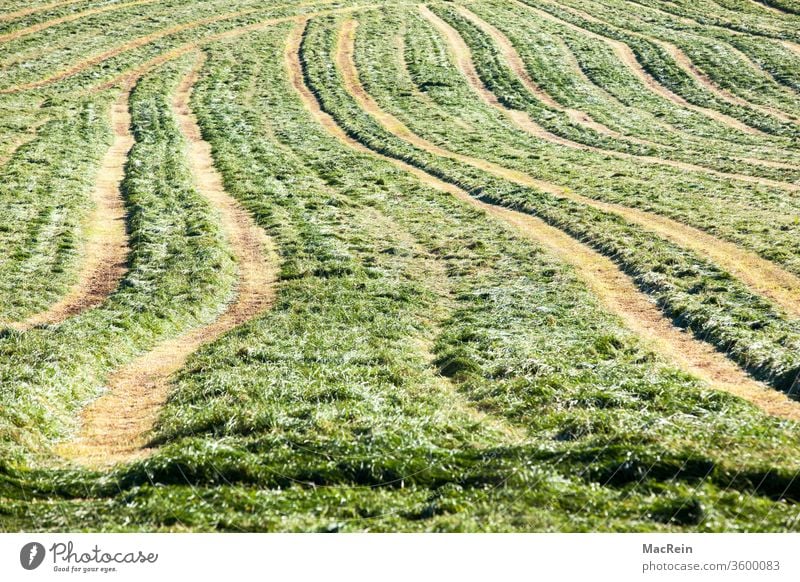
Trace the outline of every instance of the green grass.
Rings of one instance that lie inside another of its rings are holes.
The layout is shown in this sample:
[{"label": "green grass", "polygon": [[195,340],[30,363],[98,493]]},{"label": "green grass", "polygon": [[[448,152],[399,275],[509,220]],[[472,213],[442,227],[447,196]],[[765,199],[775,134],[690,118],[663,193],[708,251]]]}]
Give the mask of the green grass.
[{"label": "green grass", "polygon": [[173,63],[136,87],[130,98],[136,144],[131,152],[122,188],[128,213],[131,248],[128,272],[117,291],[103,304],[57,326],[38,328],[23,334],[6,328],[0,334],[0,447],[5,464],[45,454],[50,440],[66,436],[75,425],[75,411],[88,400],[96,396],[107,373],[153,345],[159,339],[169,337],[214,317],[231,294],[234,268],[211,208],[194,190],[191,177],[183,157],[183,140],[169,110],[168,93],[174,86],[182,69]]},{"label": "green grass", "polygon": [[[545,143],[513,127],[503,114],[482,102],[448,59],[441,37],[422,19],[413,15],[405,37],[408,74],[400,69],[392,46],[382,42],[383,34],[398,30],[398,15],[381,19],[363,18],[356,45],[356,58],[362,82],[383,107],[398,117],[416,133],[448,149],[481,157],[570,189],[584,196],[636,207],[667,216],[705,230],[750,249],[796,273],[800,272],[796,257],[800,251],[793,229],[800,211],[792,197],[774,189],[665,168],[646,167],[588,152],[582,152]],[[720,144],[707,144],[708,153],[719,151]],[[723,215],[718,210],[721,206],[727,209]]]},{"label": "green grass", "polygon": [[0,267],[0,321],[14,321],[43,309],[61,296],[75,277],[76,256],[86,216],[91,206],[90,195],[102,155],[110,144],[110,130],[106,121],[109,99],[95,98],[75,101],[67,105],[49,105],[46,109],[53,109],[55,118],[39,129],[36,138],[21,146],[0,170],[0,253],[4,258]]},{"label": "green grass", "polygon": [[[277,305],[270,312],[202,349],[179,376],[154,438],[162,446],[152,458],[105,474],[8,467],[3,487],[3,518],[6,528],[139,530],[434,531],[595,530],[777,530],[797,528],[794,504],[774,500],[797,496],[792,480],[796,425],[771,419],[733,397],[704,389],[697,381],[660,362],[600,306],[571,270],[489,218],[443,193],[425,187],[390,164],[354,152],[330,136],[311,119],[288,84],[280,55],[288,28],[213,48],[193,103],[228,190],[240,200],[277,242],[283,264]],[[257,75],[255,94],[247,95],[252,75]]]},{"label": "green grass", "polygon": [[[154,455],[101,472],[71,467],[52,455],[52,446],[74,434],[78,409],[99,394],[107,374],[158,343],[213,320],[233,296],[237,271],[215,213],[195,189],[170,102],[192,59],[186,56],[152,71],[137,83],[130,102],[136,144],[126,167],[123,189],[131,238],[130,268],[120,288],[103,305],[56,326],[0,334],[0,531],[796,531],[800,528],[797,425],[716,390],[661,359],[606,309],[572,269],[496,220],[369,153],[357,152],[326,132],[306,109],[284,71],[283,49],[294,22],[211,45],[191,102],[226,187],[274,241],[281,261],[276,301],[270,310],[201,348],[173,378],[170,396],[150,437]],[[443,147],[519,169],[591,196],[652,208],[725,236],[791,268],[797,265],[792,223],[797,204],[783,193],[547,145],[510,126],[501,113],[479,101],[449,60],[441,39],[410,3],[386,4],[381,11],[360,11],[355,57],[365,85],[378,102],[419,134]],[[783,388],[798,372],[798,325],[714,265],[617,217],[516,185],[412,147],[386,133],[345,94],[331,55],[341,17],[312,18],[301,46],[304,79],[339,125],[368,148],[423,169],[485,200],[535,214],[615,259],[671,316]],[[269,18],[316,10],[268,7],[249,15],[184,31],[110,59],[62,82],[25,94],[47,100],[41,110],[29,105],[0,121],[0,136],[19,136],[38,120],[51,120],[3,167],[5,199],[29,213],[57,206],[54,192],[62,192],[65,224],[80,224],[96,165],[111,140],[106,114],[114,93],[87,94],[85,90],[180,44]],[[662,137],[663,154],[683,143],[702,162],[736,170],[736,154],[791,160],[794,144],[784,136],[746,136],[645,94],[591,41],[550,24],[535,24],[578,57],[607,116],[635,135],[648,135],[647,122],[661,118],[673,128]],[[193,3],[127,9],[61,26],[19,42],[26,55],[42,54],[35,67],[11,66],[8,83],[34,80],[139,34],[205,15]],[[63,263],[63,273],[54,277],[42,263],[22,297],[10,293],[22,267],[2,263],[3,302],[22,312],[50,302],[75,274],[79,228],[44,236],[39,260]],[[610,148],[530,102],[481,35],[436,4],[475,49],[479,69],[511,103],[552,121],[554,130]],[[534,74],[570,55],[534,58],[543,41],[521,23],[504,23],[499,1],[474,10],[509,34]],[[11,217],[9,203],[0,212],[11,228],[3,244],[32,255],[26,229],[47,229]],[[208,15],[250,6],[204,3]],[[405,37],[405,70],[394,51],[397,33]],[[68,13],[65,8],[29,16],[27,24]],[[89,37],[68,54],[61,51],[77,33]],[[120,37],[111,44],[102,29],[116,21]],[[20,97],[2,97],[3,111],[13,111]],[[741,20],[754,35],[768,24]],[[32,175],[38,189],[20,197]],[[642,114],[622,120],[626,106]],[[729,157],[713,156],[729,142]],[[717,7],[714,22],[728,17]]]},{"label": "green grass", "polygon": [[304,39],[302,55],[307,80],[325,108],[350,135],[377,151],[413,164],[444,180],[463,187],[479,198],[534,214],[611,257],[631,276],[640,288],[652,295],[668,316],[700,337],[716,345],[743,366],[782,389],[788,389],[800,370],[800,361],[796,359],[800,328],[796,321],[788,319],[762,298],[752,294],[733,278],[718,267],[692,253],[626,222],[618,216],[530,188],[522,187],[450,159],[441,158],[413,146],[393,136],[360,109],[342,87],[336,71],[325,64],[331,60],[337,33],[330,20],[312,20]]}]

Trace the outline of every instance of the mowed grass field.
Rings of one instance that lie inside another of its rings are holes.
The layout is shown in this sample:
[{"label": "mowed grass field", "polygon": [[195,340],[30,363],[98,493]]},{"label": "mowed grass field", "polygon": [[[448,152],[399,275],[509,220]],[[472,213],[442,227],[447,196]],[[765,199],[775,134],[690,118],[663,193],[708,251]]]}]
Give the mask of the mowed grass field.
[{"label": "mowed grass field", "polygon": [[0,531],[799,531],[800,512],[800,6],[790,0],[297,0],[291,1],[5,0],[0,12]]}]

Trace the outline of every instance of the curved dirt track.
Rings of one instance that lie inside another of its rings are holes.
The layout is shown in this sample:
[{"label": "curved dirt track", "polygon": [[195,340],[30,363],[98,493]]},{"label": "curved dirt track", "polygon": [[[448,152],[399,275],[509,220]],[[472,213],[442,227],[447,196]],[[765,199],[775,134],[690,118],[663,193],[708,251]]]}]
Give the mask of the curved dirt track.
[{"label": "curved dirt track", "polygon": [[546,130],[533,121],[527,113],[504,106],[498,99],[483,83],[474,66],[470,50],[457,31],[422,4],[419,11],[444,35],[458,67],[469,83],[481,96],[485,101],[502,112],[524,131],[540,139],[575,149],[580,149],[618,158],[655,165],[669,166],[688,171],[729,179],[792,191],[800,191],[800,185],[749,175],[728,173],[693,164],[650,156],[639,156],[579,143],[556,135]]},{"label": "curved dirt track", "polygon": [[[602,41],[612,49],[619,60],[644,84],[647,89],[665,99],[670,101],[679,106],[694,111],[730,127],[749,134],[764,136],[762,132],[718,111],[692,104],[659,83],[645,71],[628,45],[623,42],[603,36],[558,18],[547,12],[531,6],[517,0],[510,0],[517,5],[535,13],[542,18],[566,27],[591,38]],[[569,11],[577,14],[586,19],[602,23],[590,15],[570,8]]]},{"label": "curved dirt track", "polygon": [[79,13],[61,17],[35,24],[28,27],[16,30],[9,33],[0,34],[0,43],[8,42],[58,25],[78,20],[94,15],[138,5],[146,4],[150,4],[158,0],[136,0],[131,2],[109,5],[84,11]]},{"label": "curved dirt track", "polygon": [[77,282],[62,299],[44,311],[8,325],[22,331],[41,325],[59,323],[70,317],[99,305],[116,289],[127,271],[127,259],[129,250],[124,202],[120,187],[128,154],[135,141],[130,130],[131,121],[128,106],[129,90],[123,90],[111,108],[111,123],[114,134],[112,145],[102,159],[92,196],[94,208],[87,220],[85,230],[86,242],[80,254],[84,259]]},{"label": "curved dirt track", "polygon": [[[384,110],[366,91],[361,83],[353,60],[355,21],[349,20],[343,24],[337,49],[336,62],[343,79],[345,88],[355,99],[361,108],[375,118],[390,132],[415,146],[442,157],[453,159],[525,186],[529,186],[608,212],[620,215],[627,220],[710,259],[729,272],[754,292],[769,298],[790,314],[800,316],[800,278],[751,252],[702,231],[669,218],[618,204],[603,202],[580,195],[560,186],[531,177],[524,173],[478,158],[451,152],[416,135],[399,120]],[[474,70],[465,74],[475,75]]]},{"label": "curved dirt track", "polygon": [[751,378],[733,363],[710,346],[673,326],[658,309],[609,259],[576,241],[561,231],[532,216],[478,201],[463,190],[402,161],[374,152],[347,135],[326,112],[322,111],[320,103],[304,83],[299,51],[303,28],[300,24],[289,37],[286,50],[286,64],[290,81],[312,116],[334,136],[354,149],[387,161],[414,175],[427,185],[449,193],[513,227],[518,233],[540,244],[565,262],[574,266],[577,272],[596,294],[603,305],[623,320],[628,327],[643,338],[647,345],[670,361],[709,383],[712,388],[728,392],[745,399],[772,415],[800,421],[800,404],[780,393]]},{"label": "curved dirt track", "polygon": [[170,376],[182,367],[190,355],[203,345],[268,310],[274,301],[278,261],[269,238],[239,203],[224,190],[221,177],[214,167],[209,144],[202,140],[196,119],[189,109],[189,98],[203,60],[199,60],[198,65],[182,82],[174,98],[173,107],[181,129],[188,143],[188,157],[198,190],[219,213],[223,229],[237,262],[239,279],[236,298],[215,321],[157,345],[154,349],[113,373],[108,382],[108,392],[86,408],[82,414],[82,430],[75,440],[60,447],[59,454],[79,464],[89,466],[101,466],[145,456],[149,451],[145,447],[147,438],[168,395]]}]

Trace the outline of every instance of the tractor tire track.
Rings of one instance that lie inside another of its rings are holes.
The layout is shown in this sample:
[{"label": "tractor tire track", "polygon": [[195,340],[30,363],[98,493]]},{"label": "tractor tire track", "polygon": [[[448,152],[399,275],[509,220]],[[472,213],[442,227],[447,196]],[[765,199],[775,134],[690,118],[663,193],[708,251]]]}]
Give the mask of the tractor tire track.
[{"label": "tractor tire track", "polygon": [[71,317],[100,305],[118,286],[127,271],[127,261],[129,250],[126,222],[126,210],[120,187],[128,154],[134,143],[130,128],[131,122],[128,106],[130,89],[121,92],[111,109],[111,123],[114,134],[112,145],[102,159],[92,196],[94,208],[86,222],[86,241],[82,250],[83,263],[77,282],[63,298],[44,311],[33,315],[21,321],[7,324],[20,331],[24,331],[36,326],[57,324]]},{"label": "tractor tire track", "polygon": [[575,240],[558,229],[533,216],[479,201],[463,190],[402,161],[373,151],[346,134],[331,116],[322,110],[317,99],[305,84],[299,53],[304,26],[300,25],[290,35],[286,49],[286,64],[290,82],[311,115],[332,135],[355,150],[389,162],[415,176],[427,185],[450,194],[508,225],[518,233],[541,245],[565,262],[572,265],[580,276],[596,294],[600,302],[617,316],[652,349],[674,364],[704,380],[714,389],[728,392],[751,402],[767,413],[779,417],[800,420],[800,404],[753,379],[712,347],[673,326],[658,309],[611,260]]},{"label": "tractor tire track", "polygon": [[457,66],[473,88],[477,91],[486,102],[505,114],[519,127],[535,137],[570,148],[594,152],[613,157],[655,165],[668,166],[696,173],[787,190],[795,192],[800,191],[800,185],[754,176],[724,172],[689,163],[649,156],[634,155],[588,145],[557,136],[546,130],[533,121],[526,112],[508,108],[502,104],[494,93],[485,86],[474,66],[470,50],[457,31],[423,5],[420,5],[420,11],[444,36],[451,51],[454,55]]},{"label": "tractor tire track", "polygon": [[108,381],[108,392],[86,408],[82,414],[82,427],[77,439],[60,447],[60,453],[73,462],[88,466],[103,466],[144,456],[151,451],[146,448],[147,438],[168,395],[170,377],[184,365],[190,355],[206,344],[263,313],[271,307],[275,298],[278,263],[271,241],[240,204],[224,190],[222,178],[213,165],[210,145],[202,139],[197,120],[189,108],[190,95],[203,61],[199,59],[198,64],[182,81],[173,101],[173,109],[188,145],[187,157],[194,175],[197,188],[219,214],[223,229],[237,262],[239,279],[236,298],[216,320],[173,339],[162,342],[149,352],[113,373]]},{"label": "tractor tire track", "polygon": [[349,20],[343,24],[340,35],[336,61],[346,89],[354,98],[360,107],[383,125],[385,129],[411,144],[438,156],[455,160],[519,184],[535,188],[607,212],[618,214],[627,220],[682,246],[692,250],[716,263],[738,279],[751,290],[768,298],[792,315],[800,316],[800,278],[784,270],[775,264],[753,253],[698,229],[666,217],[618,204],[603,202],[577,194],[565,188],[530,176],[524,173],[482,159],[455,153],[430,142],[414,133],[395,117],[382,109],[361,84],[353,58],[355,21]]}]

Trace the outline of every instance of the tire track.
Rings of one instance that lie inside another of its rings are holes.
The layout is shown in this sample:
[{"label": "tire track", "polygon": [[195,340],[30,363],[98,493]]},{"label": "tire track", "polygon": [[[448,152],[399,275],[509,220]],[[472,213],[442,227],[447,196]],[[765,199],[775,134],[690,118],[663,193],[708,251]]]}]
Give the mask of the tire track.
[{"label": "tire track", "polygon": [[275,298],[278,261],[271,241],[240,204],[224,190],[222,179],[213,164],[210,145],[202,139],[197,120],[189,108],[190,95],[204,59],[198,59],[197,65],[182,81],[173,99],[173,109],[188,146],[187,157],[194,175],[197,188],[219,214],[223,229],[237,262],[239,277],[236,298],[216,320],[173,339],[162,342],[149,352],[113,373],[108,381],[108,392],[86,408],[82,414],[82,429],[75,440],[60,447],[59,453],[73,462],[88,466],[99,466],[130,460],[148,454],[147,438],[168,395],[170,376],[184,366],[188,357],[202,346],[263,313],[270,308]]},{"label": "tire track", "polygon": [[4,43],[62,24],[82,19],[94,15],[138,5],[150,4],[158,0],[135,0],[135,1],[119,4],[114,4],[92,9],[82,12],[46,21],[7,33],[0,35],[0,43]]},{"label": "tire track", "polygon": [[485,86],[474,66],[470,50],[457,31],[431,11],[425,5],[420,5],[420,11],[444,36],[455,58],[456,64],[469,83],[481,96],[485,101],[508,116],[517,126],[534,136],[547,141],[575,149],[593,152],[622,159],[655,165],[668,166],[691,172],[729,179],[792,191],[800,191],[800,185],[754,176],[724,172],[689,163],[649,156],[634,155],[596,147],[577,142],[555,135],[538,125],[526,112],[508,108],[502,104],[494,93]]},{"label": "tire track", "polygon": [[389,162],[415,176],[427,185],[450,194],[508,225],[521,235],[541,245],[574,268],[595,293],[602,304],[616,315],[654,351],[705,381],[714,389],[728,392],[745,399],[772,415],[800,421],[800,404],[752,379],[716,350],[675,327],[664,317],[658,309],[611,260],[576,241],[561,231],[532,216],[479,201],[463,190],[402,161],[377,153],[350,137],[340,128],[332,117],[322,110],[319,103],[304,81],[299,52],[304,26],[302,22],[289,36],[285,56],[289,80],[310,114],[332,135],[355,150]]},{"label": "tire track", "polygon": [[800,316],[800,278],[755,254],[700,230],[666,217],[618,204],[603,202],[577,194],[568,189],[530,176],[524,173],[478,158],[456,153],[441,147],[415,134],[398,119],[384,110],[366,91],[360,81],[353,59],[355,21],[349,20],[343,24],[337,49],[337,65],[342,77],[345,88],[354,98],[360,107],[379,122],[386,130],[413,145],[435,155],[455,160],[524,186],[532,187],[607,212],[614,213],[681,246],[688,248],[711,260],[736,277],[752,291],[770,299],[790,314]]},{"label": "tire track", "polygon": [[[181,24],[140,37],[80,62],[65,70],[58,72],[39,80],[26,83],[7,88],[0,89],[0,94],[11,94],[38,88],[69,78],[88,68],[126,52],[139,48],[154,41],[191,29],[225,20],[229,20],[257,12],[264,8],[254,8],[245,10],[217,15]],[[338,0],[313,0],[294,4],[273,5],[270,9],[297,8],[314,5],[331,3]],[[280,19],[276,18],[262,22],[277,21]],[[290,18],[296,18],[296,15]]]},{"label": "tire track", "polygon": [[[545,11],[528,5],[518,0],[509,0],[517,5],[536,14],[540,17],[571,29],[583,35],[605,43],[611,48],[619,60],[652,92],[680,107],[694,111],[734,129],[751,135],[764,136],[764,133],[716,110],[698,106],[690,103],[657,81],[642,67],[631,48],[625,43],[596,33],[560,19]],[[570,9],[585,19],[603,23],[590,15]]]},{"label": "tire track", "polygon": [[135,142],[130,130],[131,121],[128,109],[129,88],[122,91],[111,109],[111,123],[114,134],[112,145],[102,159],[92,194],[94,207],[86,222],[84,247],[80,253],[83,260],[78,280],[64,297],[44,311],[33,315],[21,321],[6,324],[22,332],[36,326],[57,324],[69,318],[99,305],[116,289],[127,271],[127,260],[129,251],[124,200],[120,188],[129,151]]}]

